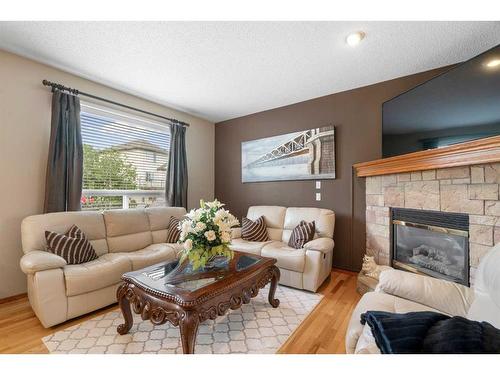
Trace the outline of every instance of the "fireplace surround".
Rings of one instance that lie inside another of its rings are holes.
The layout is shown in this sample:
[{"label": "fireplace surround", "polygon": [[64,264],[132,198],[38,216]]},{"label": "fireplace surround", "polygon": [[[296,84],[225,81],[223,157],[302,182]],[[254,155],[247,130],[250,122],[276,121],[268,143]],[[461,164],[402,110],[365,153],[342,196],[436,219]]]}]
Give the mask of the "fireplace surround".
[{"label": "fireplace surround", "polygon": [[366,177],[366,254],[375,257],[376,262],[383,265],[391,265],[391,237],[392,233],[391,208],[401,208],[465,214],[469,217],[469,239],[468,243],[469,253],[469,284],[474,286],[476,269],[483,256],[487,254],[494,245],[500,243],[500,203],[499,196],[500,174],[500,163],[487,163],[464,166],[370,176]]},{"label": "fireplace surround", "polygon": [[399,208],[391,208],[391,262],[393,267],[416,273],[424,274],[469,286],[469,251],[468,240],[469,218],[467,214]]}]

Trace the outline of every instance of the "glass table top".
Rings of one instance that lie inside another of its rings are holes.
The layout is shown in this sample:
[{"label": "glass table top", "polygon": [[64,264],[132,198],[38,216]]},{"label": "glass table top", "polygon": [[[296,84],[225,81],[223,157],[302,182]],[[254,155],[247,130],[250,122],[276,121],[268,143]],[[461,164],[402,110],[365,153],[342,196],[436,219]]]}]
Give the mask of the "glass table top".
[{"label": "glass table top", "polygon": [[161,263],[138,271],[126,273],[125,276],[146,286],[157,290],[164,291],[168,289],[177,288],[190,292],[195,291],[240,272],[244,271],[257,264],[264,259],[262,257],[245,254],[235,253],[234,259],[230,260],[224,257],[216,258],[210,267],[201,268],[194,270],[189,262],[185,261],[181,264],[177,261]]}]

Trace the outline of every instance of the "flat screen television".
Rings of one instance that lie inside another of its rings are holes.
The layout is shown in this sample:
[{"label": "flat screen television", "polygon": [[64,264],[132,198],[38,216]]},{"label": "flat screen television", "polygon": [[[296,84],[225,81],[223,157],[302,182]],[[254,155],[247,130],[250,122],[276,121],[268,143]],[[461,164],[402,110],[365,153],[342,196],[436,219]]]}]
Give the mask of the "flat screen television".
[{"label": "flat screen television", "polygon": [[389,157],[429,149],[447,146],[482,138],[500,135],[500,45],[456,66],[434,78],[384,103],[382,110],[383,115],[382,150],[383,157]]}]

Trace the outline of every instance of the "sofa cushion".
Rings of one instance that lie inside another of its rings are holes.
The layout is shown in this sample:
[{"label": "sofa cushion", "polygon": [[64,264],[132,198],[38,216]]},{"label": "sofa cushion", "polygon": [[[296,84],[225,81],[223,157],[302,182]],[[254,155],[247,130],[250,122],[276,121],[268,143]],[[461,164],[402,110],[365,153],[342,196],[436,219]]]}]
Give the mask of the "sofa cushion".
[{"label": "sofa cushion", "polygon": [[274,240],[281,241],[282,236],[286,207],[276,206],[251,206],[248,210],[246,217],[251,220],[257,220],[260,216],[264,216],[265,223],[267,227],[267,232],[270,240]]},{"label": "sofa cushion", "polygon": [[109,257],[125,257],[131,262],[132,270],[136,270],[165,261],[172,260],[176,259],[176,250],[169,244],[162,243],[164,244],[152,244],[141,250],[136,251],[132,252],[110,254]]},{"label": "sofa cushion", "polygon": [[277,265],[278,267],[297,272],[303,272],[305,264],[305,249],[297,249],[293,248],[282,242],[277,241],[266,245],[262,248],[261,255],[264,256],[274,258],[277,260]]},{"label": "sofa cushion", "polygon": [[231,245],[229,246],[231,250],[250,253],[258,255],[262,254],[261,253],[262,248],[266,245],[272,243],[272,241],[258,242],[256,242],[244,240],[240,238],[237,238],[232,240]]},{"label": "sofa cushion", "polygon": [[59,233],[66,233],[72,225],[77,225],[84,233],[98,255],[104,254],[108,252],[106,237],[106,229],[102,213],[93,211],[80,211],[76,212],[61,212],[30,216],[25,218],[22,222],[21,228],[22,238],[22,245],[24,253],[35,250],[46,251],[46,246],[45,231],[51,231]]},{"label": "sofa cushion", "polygon": [[262,242],[270,240],[267,233],[267,228],[262,215],[259,219],[253,220],[246,218],[242,218],[241,237],[243,239],[249,241]]},{"label": "sofa cushion", "polygon": [[173,249],[177,258],[181,257],[180,256],[180,253],[184,250],[183,245],[184,244],[174,243],[169,243],[168,246]]},{"label": "sofa cushion", "polygon": [[332,238],[334,231],[335,216],[333,211],[326,209],[302,207],[290,207],[286,209],[286,213],[284,219],[283,231],[281,240],[287,244],[294,228],[303,220],[307,222],[315,222],[316,233],[315,238],[320,237],[327,237]]},{"label": "sofa cushion", "polygon": [[114,254],[106,254],[93,261],[76,265],[67,265],[63,268],[66,287],[66,296],[73,296],[107,287],[118,283],[123,273],[128,272],[132,270],[131,263],[129,259],[123,256],[114,256]]},{"label": "sofa cushion", "polygon": [[110,253],[123,252],[131,252],[139,250],[148,246],[152,243],[152,239],[151,232],[143,232],[132,234],[115,237],[108,237],[107,240]]},{"label": "sofa cushion", "polygon": [[293,230],[291,234],[290,238],[288,242],[288,246],[296,249],[300,249],[304,247],[304,244],[313,240],[315,232],[315,221],[309,223],[302,220]]},{"label": "sofa cushion", "polygon": [[169,221],[171,216],[181,219],[186,213],[186,209],[183,207],[152,207],[145,209],[145,211],[148,217],[153,240],[153,243],[162,243],[166,242]]},{"label": "sofa cushion", "polygon": [[425,305],[443,312],[450,315],[465,317],[474,298],[474,291],[468,287],[448,281],[404,271],[389,268],[381,272],[376,290]]},{"label": "sofa cushion", "polygon": [[104,211],[104,218],[106,229],[109,252],[113,253],[120,252],[128,252],[142,249],[152,244],[152,236],[148,217],[144,209],[131,209],[127,210],[114,210]]}]

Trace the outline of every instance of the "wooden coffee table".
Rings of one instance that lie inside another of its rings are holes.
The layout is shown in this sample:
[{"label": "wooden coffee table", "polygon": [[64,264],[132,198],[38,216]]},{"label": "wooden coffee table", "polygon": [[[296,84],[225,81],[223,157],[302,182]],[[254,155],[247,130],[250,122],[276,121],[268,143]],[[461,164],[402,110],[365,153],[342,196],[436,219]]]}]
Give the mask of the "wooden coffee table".
[{"label": "wooden coffee table", "polygon": [[277,260],[236,251],[231,262],[221,258],[212,269],[194,271],[187,261],[180,265],[178,261],[160,263],[141,270],[125,273],[122,277],[123,282],[117,290],[117,299],[125,321],[116,328],[120,335],[128,333],[133,324],[132,307],[135,313],[140,314],[142,320],[150,320],[155,326],[169,322],[175,326],[179,326],[184,354],[193,354],[199,323],[209,319],[215,320],[218,316],[222,316],[230,309],[236,309],[250,302],[266,284],[271,283],[268,298],[269,303],[275,308],[279,306],[280,301],[274,297],[280,274],[279,270],[275,265]]}]

